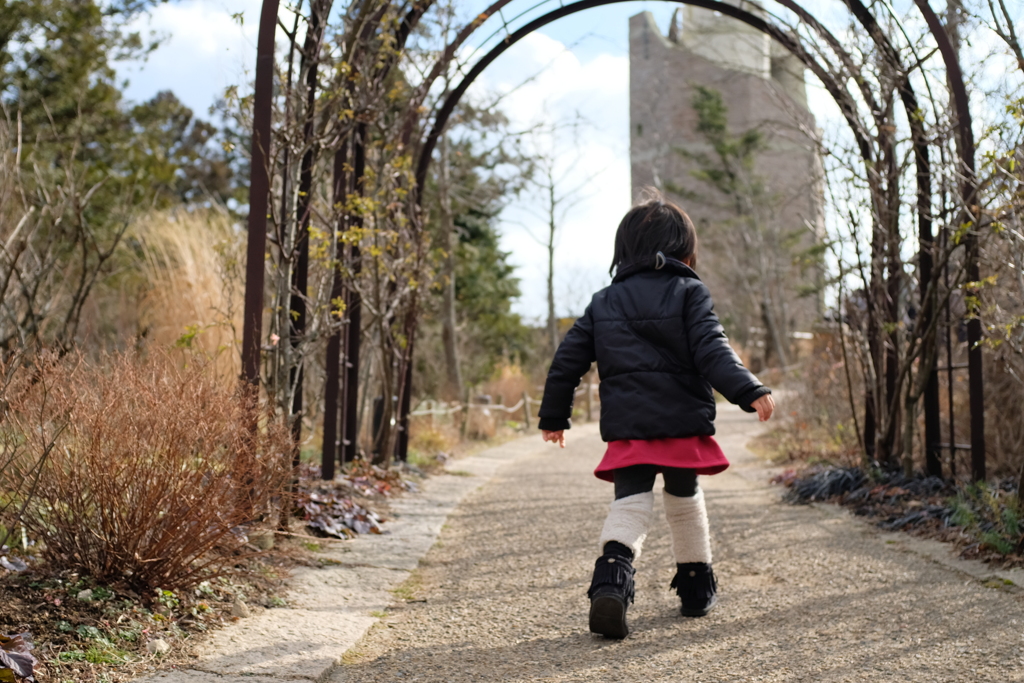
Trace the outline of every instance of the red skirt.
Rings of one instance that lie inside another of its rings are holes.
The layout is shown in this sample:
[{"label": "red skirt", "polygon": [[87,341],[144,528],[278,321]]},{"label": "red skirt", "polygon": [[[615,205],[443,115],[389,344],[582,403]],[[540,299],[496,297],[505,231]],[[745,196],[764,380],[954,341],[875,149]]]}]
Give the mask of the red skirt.
[{"label": "red skirt", "polygon": [[613,481],[613,471],[620,468],[643,464],[665,467],[694,469],[700,475],[712,475],[724,471],[730,464],[720,447],[712,436],[694,436],[694,437],[645,440],[619,440],[609,442],[605,455],[595,471],[595,476],[609,482]]}]

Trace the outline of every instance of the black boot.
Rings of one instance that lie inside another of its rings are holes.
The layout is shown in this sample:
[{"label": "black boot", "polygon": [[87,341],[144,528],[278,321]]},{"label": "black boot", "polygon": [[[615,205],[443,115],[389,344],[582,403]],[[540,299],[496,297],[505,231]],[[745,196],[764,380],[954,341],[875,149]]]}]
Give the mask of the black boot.
[{"label": "black boot", "polygon": [[677,565],[677,572],[670,585],[681,599],[681,615],[691,617],[701,617],[709,613],[717,603],[717,583],[710,564],[700,563],[683,563]]},{"label": "black boot", "polygon": [[604,554],[596,561],[594,573],[588,596],[591,601],[589,620],[590,631],[611,638],[623,639],[628,635],[628,627],[626,617],[627,606],[634,601],[634,578],[635,570],[631,564],[633,552],[621,543],[609,542],[604,547]]}]

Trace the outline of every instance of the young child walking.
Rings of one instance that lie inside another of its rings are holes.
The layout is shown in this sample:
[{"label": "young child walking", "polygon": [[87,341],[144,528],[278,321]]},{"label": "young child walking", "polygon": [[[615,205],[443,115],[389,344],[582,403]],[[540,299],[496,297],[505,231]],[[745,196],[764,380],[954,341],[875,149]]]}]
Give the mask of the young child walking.
[{"label": "young child walking", "polygon": [[717,603],[707,513],[697,476],[721,473],[730,464],[713,437],[716,409],[713,388],[747,412],[757,412],[761,421],[769,419],[775,406],[769,390],[740,363],[714,311],[709,291],[694,270],[698,238],[691,220],[679,207],[658,197],[632,208],[620,222],[615,239],[611,286],[599,291],[560,344],[549,370],[539,416],[544,440],[564,445],[564,430],[569,429],[575,390],[595,360],[600,374],[601,434],[608,448],[594,475],[613,484],[615,496],[600,537],[601,556],[597,560],[590,589],[590,631],[620,639],[629,634],[625,611],[634,598],[634,568],[652,520],[656,473],[663,474],[665,512],[671,534],[677,573],[669,586],[677,590],[683,616],[705,616]]}]

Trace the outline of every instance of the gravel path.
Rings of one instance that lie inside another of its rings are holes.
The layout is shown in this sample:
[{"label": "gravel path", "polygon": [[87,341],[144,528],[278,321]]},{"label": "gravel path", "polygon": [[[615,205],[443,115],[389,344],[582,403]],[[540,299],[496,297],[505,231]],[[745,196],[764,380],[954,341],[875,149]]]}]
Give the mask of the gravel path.
[{"label": "gravel path", "polygon": [[504,470],[460,505],[413,577],[396,595],[400,600],[345,658],[330,680],[335,683],[513,681],[937,681],[1024,681],[1024,598],[1017,588],[996,587],[902,549],[900,542],[842,514],[814,508],[784,506],[743,444],[760,429],[755,419],[728,408],[719,417],[719,440],[735,465],[725,473],[700,479],[707,496],[721,600],[717,609],[704,619],[683,619],[668,584],[675,570],[658,494],[655,523],[638,564],[636,604],[630,609],[631,636],[622,642],[610,641],[588,633],[586,591],[597,549],[596,540],[612,494],[611,486],[590,475],[604,449],[594,424],[571,430],[564,452],[537,442],[537,451]]}]

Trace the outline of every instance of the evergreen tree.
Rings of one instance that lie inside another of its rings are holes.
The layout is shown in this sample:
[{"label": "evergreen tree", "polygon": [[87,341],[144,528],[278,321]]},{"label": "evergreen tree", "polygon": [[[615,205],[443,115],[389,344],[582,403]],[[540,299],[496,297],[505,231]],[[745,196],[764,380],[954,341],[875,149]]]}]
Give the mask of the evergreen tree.
[{"label": "evergreen tree", "polygon": [[[449,209],[454,230],[452,274],[454,281],[456,343],[458,350],[454,358],[459,364],[459,374],[466,387],[488,380],[502,361],[519,360],[528,357],[533,343],[531,331],[512,310],[512,304],[520,294],[519,281],[508,259],[509,253],[501,250],[498,218],[508,198],[519,190],[518,183],[523,174],[510,172],[512,168],[521,169],[526,162],[500,144],[489,146],[490,140],[507,138],[501,133],[507,121],[500,115],[463,105],[457,115],[460,139],[447,141],[447,175],[436,163],[430,187],[428,208],[440,252],[448,244],[443,223],[444,208],[438,205],[438,182],[447,177]],[[425,315],[417,382],[418,392],[427,395],[441,395],[452,373],[430,359],[446,358],[442,336],[445,289],[449,284],[443,274]],[[446,254],[439,253],[439,259],[442,263]]]}]

